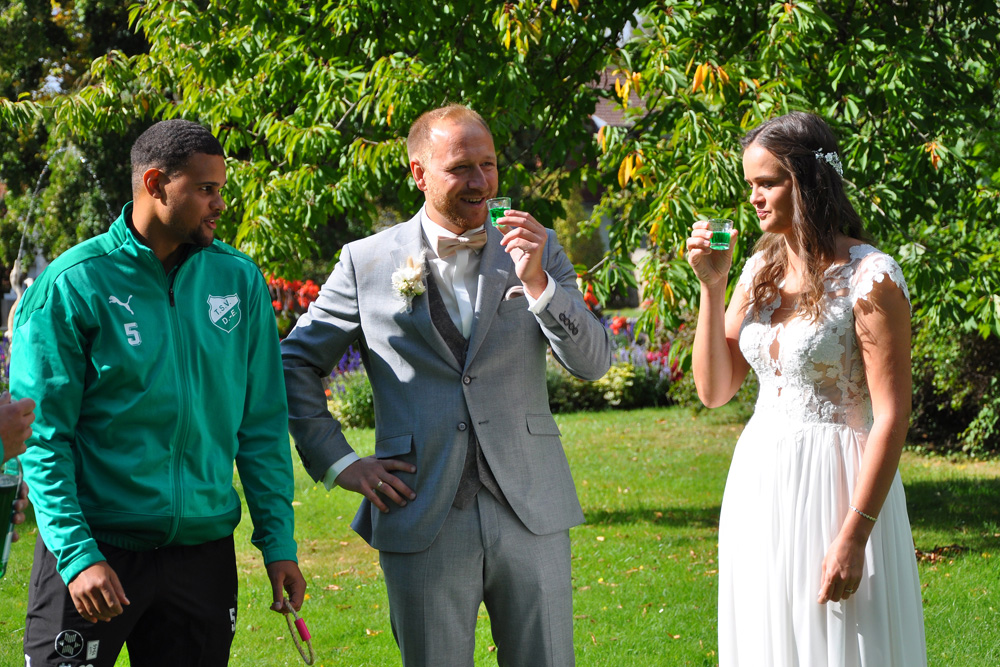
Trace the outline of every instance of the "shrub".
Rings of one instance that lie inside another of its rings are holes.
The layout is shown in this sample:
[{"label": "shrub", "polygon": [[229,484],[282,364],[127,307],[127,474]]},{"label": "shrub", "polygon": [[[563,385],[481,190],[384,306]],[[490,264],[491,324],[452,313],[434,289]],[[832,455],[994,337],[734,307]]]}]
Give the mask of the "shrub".
[{"label": "shrub", "polygon": [[600,410],[604,407],[603,398],[595,383],[582,381],[574,377],[549,355],[546,370],[546,377],[550,408],[553,413]]},{"label": "shrub", "polygon": [[974,458],[1000,454],[1000,339],[992,335],[985,339],[976,332],[957,336],[941,336],[937,330],[926,327],[913,332],[913,411],[911,422],[910,439],[925,449],[945,453],[961,452]]},{"label": "shrub", "polygon": [[604,321],[609,330],[613,348],[611,368],[603,377],[593,382],[585,382],[574,377],[549,354],[547,372],[547,379],[550,407],[553,412],[568,412],[610,409],[627,409],[664,406],[674,403],[668,395],[669,386],[679,377],[678,365],[669,359],[669,338],[661,333],[657,342],[652,342],[648,336],[636,333],[635,318],[616,316]]},{"label": "shrub", "polygon": [[575,378],[551,357],[547,369],[547,384],[550,408],[554,413],[612,409],[628,409],[669,405],[674,402],[669,398],[667,390],[671,383],[670,374],[662,372],[658,364],[646,364],[637,365],[626,361],[615,362],[603,377],[591,383]]},{"label": "shrub", "polygon": [[[676,378],[667,389],[668,397],[676,404],[691,408],[698,411],[707,410],[699,398],[691,369],[691,352],[693,345],[697,313],[692,310],[686,310],[679,315],[681,321],[673,338],[670,354],[671,362],[678,370]],[[739,421],[747,421],[752,415],[759,387],[759,383],[755,373],[751,371],[730,403],[739,406],[733,418]]]},{"label": "shrub", "polygon": [[372,390],[366,374],[363,370],[356,370],[340,374],[331,379],[328,404],[331,414],[346,428],[373,428],[375,424],[375,417]]},{"label": "shrub", "polygon": [[370,428],[375,426],[373,393],[362,363],[360,352],[352,344],[344,354],[328,380],[327,390],[329,411],[341,424],[344,428]]},{"label": "shrub", "polygon": [[634,367],[634,377],[630,399],[623,404],[622,408],[657,407],[671,405],[676,402],[669,396],[669,387],[676,381],[677,375],[674,371],[665,371],[662,366],[655,366],[650,364]]}]

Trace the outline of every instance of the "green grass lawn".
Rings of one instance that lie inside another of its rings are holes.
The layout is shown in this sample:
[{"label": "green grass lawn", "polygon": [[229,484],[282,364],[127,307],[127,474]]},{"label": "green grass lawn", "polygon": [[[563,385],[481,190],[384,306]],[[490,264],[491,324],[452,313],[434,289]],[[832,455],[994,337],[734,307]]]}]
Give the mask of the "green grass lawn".
[{"label": "green grass lawn", "polygon": [[[716,548],[719,505],[732,449],[742,428],[734,409],[698,412],[680,408],[557,415],[588,523],[573,530],[575,638],[578,664],[588,666],[716,666]],[[920,564],[930,665],[939,666],[996,666],[1000,660],[1000,462],[955,462],[905,453],[901,466]],[[356,496],[313,484],[297,464],[296,512],[301,566],[311,588],[302,613],[313,635],[318,665],[385,666],[400,665],[389,624],[387,603],[376,555],[348,527],[357,505]],[[258,552],[249,545],[250,522],[246,519],[237,532],[240,567],[240,609],[231,665],[302,665],[280,616],[268,611],[270,592]],[[0,583],[0,666],[19,664],[33,536],[30,529],[15,546],[7,576]],[[487,617],[483,611],[478,629],[476,665],[496,665]],[[351,431],[348,438],[363,452],[373,449],[372,431]]]}]

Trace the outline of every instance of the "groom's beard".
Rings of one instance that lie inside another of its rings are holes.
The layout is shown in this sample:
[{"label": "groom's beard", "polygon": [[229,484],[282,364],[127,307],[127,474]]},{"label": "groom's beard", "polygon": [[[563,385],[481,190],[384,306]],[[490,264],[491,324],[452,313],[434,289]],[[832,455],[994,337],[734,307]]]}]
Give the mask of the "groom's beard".
[{"label": "groom's beard", "polygon": [[[447,223],[463,231],[477,228],[485,224],[488,214],[485,204],[486,200],[496,195],[488,192],[467,192],[457,196],[450,196],[446,193],[433,196],[430,202],[435,210],[442,216]],[[465,200],[477,200],[481,201],[477,207],[470,204]]]}]

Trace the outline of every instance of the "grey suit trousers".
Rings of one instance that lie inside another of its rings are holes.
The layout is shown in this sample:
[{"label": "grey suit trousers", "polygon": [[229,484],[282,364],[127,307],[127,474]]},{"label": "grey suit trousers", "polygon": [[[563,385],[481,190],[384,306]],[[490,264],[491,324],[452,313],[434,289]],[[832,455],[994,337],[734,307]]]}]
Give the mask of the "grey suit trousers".
[{"label": "grey suit trousers", "polygon": [[404,667],[471,667],[474,663],[475,627],[480,604],[485,601],[500,667],[568,667],[574,664],[569,530],[538,536],[527,530],[510,508],[502,504],[483,488],[472,502],[465,508],[452,508],[439,535],[428,549],[415,553],[380,552],[380,563],[386,579],[393,633],[401,651]]}]

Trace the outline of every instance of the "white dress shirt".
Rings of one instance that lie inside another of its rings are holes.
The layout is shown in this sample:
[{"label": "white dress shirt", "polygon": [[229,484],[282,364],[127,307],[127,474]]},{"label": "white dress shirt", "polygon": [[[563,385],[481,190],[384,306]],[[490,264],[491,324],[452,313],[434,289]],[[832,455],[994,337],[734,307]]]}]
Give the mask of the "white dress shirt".
[{"label": "white dress shirt", "polygon": [[[458,237],[427,217],[426,209],[422,208],[420,214],[423,233],[427,248],[426,255],[428,266],[434,275],[434,279],[451,319],[467,340],[471,335],[477,298],[481,256],[481,250],[458,249],[456,253],[446,258],[439,258],[436,251],[438,237]],[[548,306],[555,291],[555,281],[547,274],[547,286],[537,300],[524,291],[528,310],[537,315]],[[328,490],[334,488],[336,478],[344,469],[361,458],[352,452],[335,462],[324,476],[324,484]],[[483,229],[481,225],[464,233],[468,235]]]},{"label": "white dress shirt", "polygon": [[[445,229],[431,220],[426,214],[426,209],[421,209],[421,224],[427,247],[427,263],[434,276],[435,283],[439,288],[442,299],[453,322],[466,339],[470,337],[476,300],[478,295],[478,286],[481,250],[472,250],[461,248],[447,258],[440,258],[436,252],[438,237],[457,237],[458,235]],[[467,231],[466,236],[483,229],[483,226]]]}]

